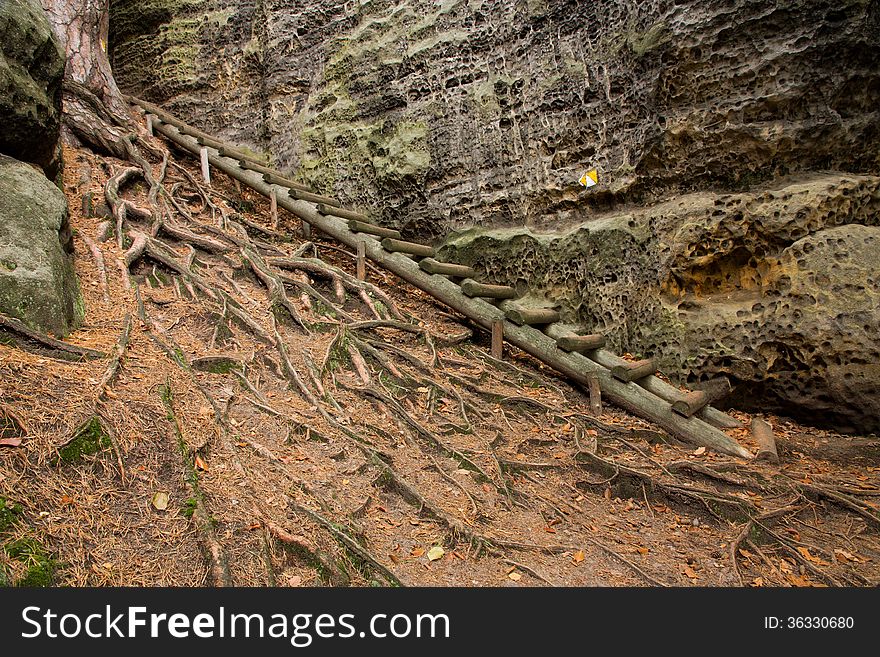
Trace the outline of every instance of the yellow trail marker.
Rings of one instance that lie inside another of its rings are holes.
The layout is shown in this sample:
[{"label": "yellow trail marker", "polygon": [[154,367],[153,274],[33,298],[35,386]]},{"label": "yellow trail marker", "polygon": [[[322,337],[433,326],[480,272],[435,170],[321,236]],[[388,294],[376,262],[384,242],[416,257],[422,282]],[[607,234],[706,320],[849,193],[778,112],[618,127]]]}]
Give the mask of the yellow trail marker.
[{"label": "yellow trail marker", "polygon": [[583,175],[579,181],[580,184],[587,188],[591,187],[597,184],[598,180],[598,173],[596,169],[593,169],[588,171]]}]

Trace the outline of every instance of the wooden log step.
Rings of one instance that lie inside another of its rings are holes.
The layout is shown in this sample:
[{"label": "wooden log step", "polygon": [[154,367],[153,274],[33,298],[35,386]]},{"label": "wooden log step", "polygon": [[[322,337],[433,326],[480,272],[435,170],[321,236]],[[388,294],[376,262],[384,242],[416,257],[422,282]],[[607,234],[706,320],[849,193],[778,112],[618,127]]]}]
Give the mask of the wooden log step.
[{"label": "wooden log step", "polygon": [[476,271],[470,267],[458,264],[441,262],[431,258],[425,258],[419,262],[420,268],[427,273],[445,275],[462,278],[472,278],[476,275]]},{"label": "wooden log step", "polygon": [[508,300],[499,304],[499,308],[504,312],[507,319],[520,326],[529,325],[541,325],[550,324],[559,321],[560,315],[558,311],[551,307],[532,306]]},{"label": "wooden log step", "polygon": [[673,402],[672,407],[673,411],[684,417],[691,417],[705,407],[728,394],[731,390],[730,381],[726,378],[720,378],[708,382],[700,386],[699,388],[684,394],[681,399]]},{"label": "wooden log step", "polygon": [[292,188],[288,188],[288,194],[291,198],[317,204],[333,206],[342,206],[341,202],[333,198],[308,191]]},{"label": "wooden log step", "polygon": [[509,299],[517,297],[515,289],[509,286],[484,284],[469,278],[465,280],[461,283],[461,288],[465,295],[469,297],[479,297],[497,299]]},{"label": "wooden log step", "polygon": [[[243,169],[254,171],[263,175],[273,175],[282,178],[276,170],[255,161],[253,157],[249,155],[229,147],[225,147],[218,150],[221,156],[238,160],[239,166]],[[288,181],[293,185],[306,191],[310,191],[310,189],[304,185],[292,181]]]},{"label": "wooden log step", "polygon": [[205,146],[219,150],[226,147],[224,143],[215,139],[205,136],[196,136],[196,140],[200,145]]},{"label": "wooden log step", "polygon": [[756,456],[756,460],[767,460],[775,464],[779,464],[779,458],[775,439],[771,425],[762,419],[756,417],[751,420],[751,432],[753,437],[758,444],[759,448]]},{"label": "wooden log step", "polygon": [[587,353],[604,347],[606,343],[606,338],[600,334],[590,334],[586,335],[577,335],[563,336],[556,339],[558,347],[564,351],[582,353]]},{"label": "wooden log step", "polygon": [[379,226],[358,220],[350,219],[348,223],[349,230],[353,232],[358,232],[385,238],[400,239],[401,235],[399,231],[392,229]]},{"label": "wooden log step", "polygon": [[339,207],[323,204],[318,204],[316,209],[319,214],[324,215],[329,215],[338,217],[349,220],[353,220],[368,223],[370,218],[365,214],[355,211]]},{"label": "wooden log step", "polygon": [[392,238],[384,238],[381,242],[383,248],[387,251],[404,253],[424,257],[433,257],[434,253],[433,247],[427,245],[404,241]]},{"label": "wooden log step", "polygon": [[656,367],[653,359],[644,359],[615,366],[612,370],[612,374],[615,379],[624,382],[631,382],[656,373]]}]

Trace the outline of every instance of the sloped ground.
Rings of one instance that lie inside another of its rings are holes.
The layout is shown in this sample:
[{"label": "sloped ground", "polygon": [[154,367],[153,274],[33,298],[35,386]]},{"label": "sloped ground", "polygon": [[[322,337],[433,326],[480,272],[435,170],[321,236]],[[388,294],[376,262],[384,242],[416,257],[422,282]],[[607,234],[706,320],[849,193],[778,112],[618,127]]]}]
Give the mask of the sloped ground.
[{"label": "sloped ground", "polygon": [[[0,451],[0,579],[19,584],[90,585],[333,585],[567,586],[628,585],[876,585],[879,581],[880,447],[876,441],[808,429],[774,418],[783,464],[734,461],[682,445],[642,422],[607,406],[601,417],[590,416],[586,396],[522,354],[508,352],[502,363],[487,356],[486,337],[398,279],[368,267],[369,286],[355,281],[353,257],[329,242],[297,240],[298,220],[282,215],[277,233],[270,226],[268,201],[241,192],[219,174],[212,187],[199,186],[191,161],[154,162],[154,173],[168,192],[166,225],[148,240],[150,224],[131,212],[126,226],[135,244],[100,239],[104,226],[83,215],[81,197],[89,190],[102,199],[106,180],[126,167],[81,151],[66,152],[66,185],[76,232],[77,266],[88,308],[86,324],[69,341],[110,355],[74,363],[34,344],[0,344]],[[120,193],[137,207],[145,206],[149,189],[136,181]],[[132,287],[127,290],[118,261],[132,254]],[[89,240],[102,255],[106,289]],[[735,438],[754,449],[744,430]]]}]

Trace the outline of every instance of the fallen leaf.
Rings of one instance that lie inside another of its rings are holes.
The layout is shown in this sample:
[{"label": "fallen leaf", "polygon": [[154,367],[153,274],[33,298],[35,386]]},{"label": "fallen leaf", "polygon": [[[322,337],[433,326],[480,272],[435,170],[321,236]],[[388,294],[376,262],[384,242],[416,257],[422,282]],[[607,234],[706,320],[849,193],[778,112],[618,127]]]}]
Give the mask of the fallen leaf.
[{"label": "fallen leaf", "polygon": [[604,498],[609,501],[611,500],[612,493],[610,488],[606,488],[604,492]]},{"label": "fallen leaf", "polygon": [[203,471],[208,471],[208,466],[206,462],[198,455],[196,455],[195,460],[195,466],[199,469]]},{"label": "fallen leaf", "polygon": [[757,577],[752,581],[751,586],[756,587],[762,587],[764,584],[763,578],[759,577]]},{"label": "fallen leaf", "polygon": [[427,555],[429,560],[434,561],[441,559],[445,553],[442,547],[438,546],[434,546],[429,550]]},{"label": "fallen leaf", "polygon": [[18,447],[22,444],[22,439],[17,437],[12,438],[8,438],[0,439],[0,446],[14,447]]},{"label": "fallen leaf", "polygon": [[686,576],[691,579],[698,579],[698,576],[694,570],[689,566],[685,566],[683,571]]},{"label": "fallen leaf", "polygon": [[260,528],[261,524],[258,522],[252,522],[252,523],[248,525],[247,530],[252,531]]},{"label": "fallen leaf", "polygon": [[411,556],[419,558],[425,554],[425,549],[421,547],[414,547],[411,552]]},{"label": "fallen leaf", "polygon": [[514,581],[519,581],[522,577],[522,575],[518,572],[512,572],[508,574],[508,578]]},{"label": "fallen leaf", "polygon": [[75,499],[67,495],[63,495],[60,501],[61,505],[66,506],[75,504]]},{"label": "fallen leaf", "polygon": [[844,562],[850,561],[863,564],[864,560],[842,549],[839,548],[834,550],[834,555],[836,560],[840,562]]},{"label": "fallen leaf", "polygon": [[579,564],[585,560],[585,555],[583,551],[582,550],[578,550],[578,551],[574,553],[572,559],[575,564]]},{"label": "fallen leaf", "polygon": [[395,564],[399,563],[399,559],[396,555],[389,553],[389,555],[388,555],[391,561]]},{"label": "fallen leaf", "polygon": [[691,453],[696,456],[700,456],[706,453],[706,447],[703,446],[698,448]]},{"label": "fallen leaf", "polygon": [[156,492],[152,498],[151,502],[152,506],[158,510],[163,511],[167,509],[170,499],[169,494],[165,492]]},{"label": "fallen leaf", "polygon": [[641,546],[636,548],[637,552],[642,555],[646,555],[650,552],[649,548]]},{"label": "fallen leaf", "polygon": [[288,578],[288,582],[290,587],[299,587],[302,582],[302,577],[298,575],[293,575]]},{"label": "fallen leaf", "polygon": [[780,569],[785,573],[792,573],[793,569],[792,564],[785,559],[783,557],[780,561]]},{"label": "fallen leaf", "polygon": [[812,587],[813,583],[806,579],[806,578],[795,575],[792,573],[788,573],[787,577],[793,586],[798,587]]},{"label": "fallen leaf", "polygon": [[797,549],[800,554],[813,563],[819,565],[830,565],[820,558],[816,556],[811,554],[808,548],[804,547],[798,547]]}]

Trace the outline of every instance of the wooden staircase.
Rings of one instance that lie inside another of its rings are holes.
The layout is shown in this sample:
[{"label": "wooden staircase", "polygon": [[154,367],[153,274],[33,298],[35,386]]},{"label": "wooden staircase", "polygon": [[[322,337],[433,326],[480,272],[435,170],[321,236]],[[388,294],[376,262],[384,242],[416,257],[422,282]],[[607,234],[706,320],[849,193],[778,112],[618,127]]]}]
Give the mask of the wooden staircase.
[{"label": "wooden staircase", "polygon": [[605,349],[605,337],[562,324],[555,308],[530,306],[519,302],[515,288],[476,280],[476,271],[464,265],[438,261],[433,246],[403,241],[398,231],[371,224],[367,215],[343,208],[337,200],[321,195],[271,169],[263,162],[184,123],[153,104],[129,96],[128,101],[145,111],[150,129],[233,178],[268,198],[310,225],[429,294],[486,329],[501,331],[503,338],[587,389],[592,379],[597,379],[602,393],[615,404],[655,424],[681,440],[741,458],[752,458],[752,454],[721,430],[742,427],[739,421],[708,404],[723,394],[723,385],[712,385],[710,390],[682,391],[657,377],[653,359],[631,362]]}]

